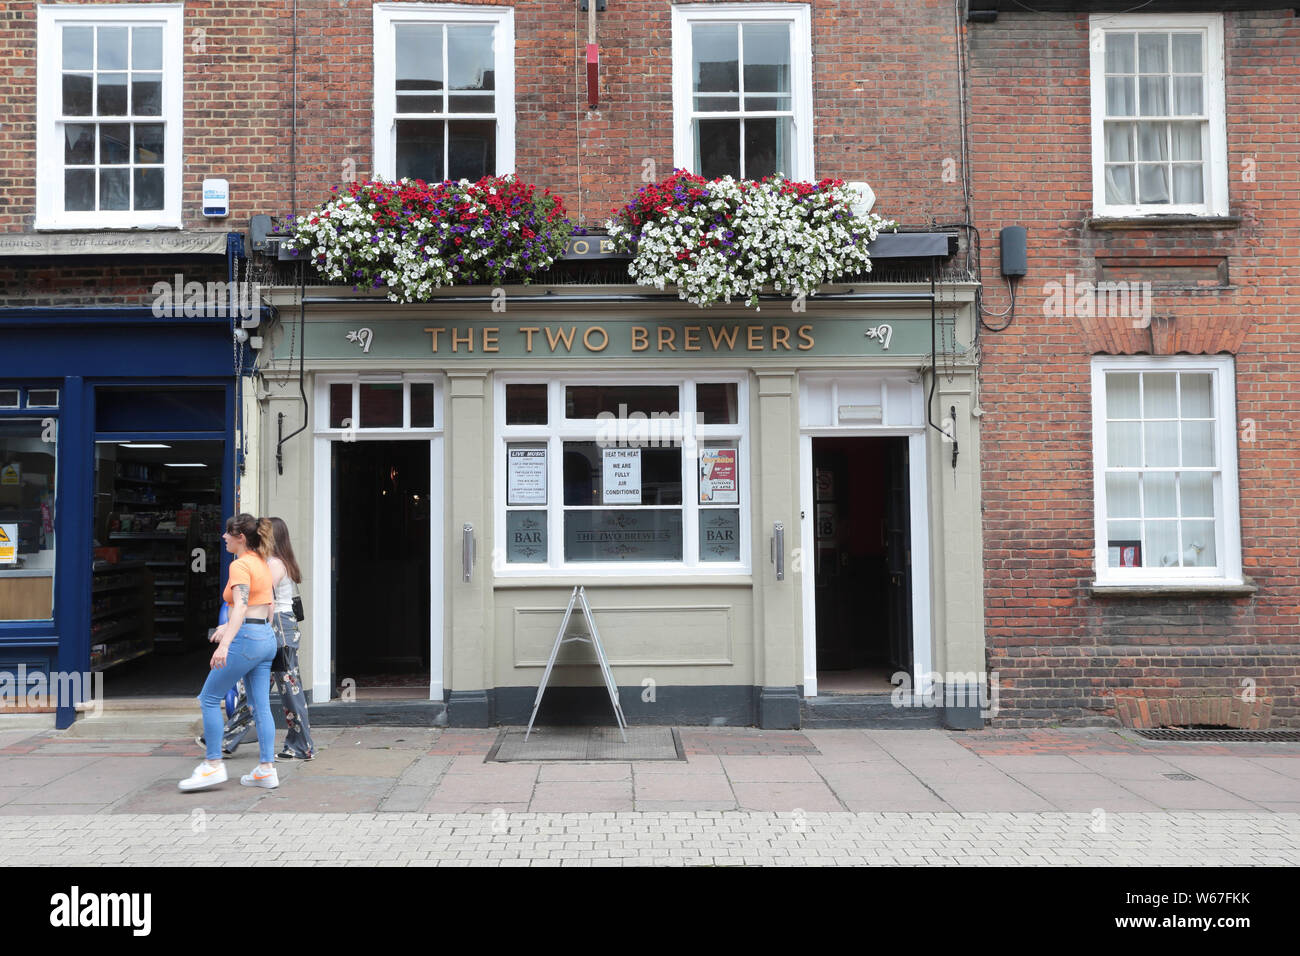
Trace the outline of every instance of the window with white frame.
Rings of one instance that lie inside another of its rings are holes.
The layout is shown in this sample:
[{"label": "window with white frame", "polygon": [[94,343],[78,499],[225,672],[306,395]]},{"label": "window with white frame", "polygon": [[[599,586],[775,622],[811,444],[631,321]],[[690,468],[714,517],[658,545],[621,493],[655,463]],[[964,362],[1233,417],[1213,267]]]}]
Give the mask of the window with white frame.
[{"label": "window with white frame", "polygon": [[585,376],[553,380],[502,376],[497,383],[497,544],[505,560],[497,566],[504,571],[631,569],[737,571],[748,566],[749,477],[746,438],[747,395],[743,377],[720,374],[683,379]]},{"label": "window with white frame", "polygon": [[813,179],[810,18],[806,4],[733,4],[683,5],[673,6],[674,164],[711,180],[725,175],[754,180],[777,174],[790,179]]},{"label": "window with white frame", "polygon": [[434,375],[382,373],[357,376],[321,377],[317,395],[317,432],[341,432],[345,438],[368,431],[383,432],[435,429],[442,427],[441,394]]},{"label": "window with white frame", "polygon": [[1241,576],[1232,357],[1095,357],[1092,368],[1098,583],[1221,582],[1240,583]]},{"label": "window with white frame", "polygon": [[37,6],[37,228],[181,227],[182,60],[182,5],[94,5],[80,6]]},{"label": "window with white frame", "polygon": [[1091,69],[1094,208],[1102,217],[1162,214],[1226,215],[1228,210],[1222,15],[1095,15],[1091,17]]},{"label": "window with white frame", "polygon": [[409,178],[435,182],[506,174],[514,170],[514,52],[513,9],[506,7],[441,6],[404,4],[377,4],[374,9],[375,63],[375,175],[390,180]]}]

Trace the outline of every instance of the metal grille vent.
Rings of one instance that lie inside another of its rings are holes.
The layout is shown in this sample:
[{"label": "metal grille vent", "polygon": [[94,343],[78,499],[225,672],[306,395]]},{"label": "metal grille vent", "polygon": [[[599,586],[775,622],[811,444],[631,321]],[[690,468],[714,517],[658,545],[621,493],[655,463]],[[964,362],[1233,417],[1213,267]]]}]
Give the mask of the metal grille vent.
[{"label": "metal grille vent", "polygon": [[1145,739],[1167,741],[1276,742],[1300,742],[1300,731],[1277,730],[1195,729],[1141,729],[1136,731],[1137,735]]}]

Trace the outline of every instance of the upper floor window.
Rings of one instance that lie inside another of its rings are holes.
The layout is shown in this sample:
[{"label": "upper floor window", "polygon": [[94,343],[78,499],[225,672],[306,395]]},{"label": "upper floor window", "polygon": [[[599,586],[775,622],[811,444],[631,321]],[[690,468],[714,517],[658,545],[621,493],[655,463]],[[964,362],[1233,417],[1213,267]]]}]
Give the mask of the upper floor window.
[{"label": "upper floor window", "polygon": [[1222,16],[1216,15],[1096,15],[1090,18],[1094,206],[1097,216],[1124,216],[1161,214],[1226,215],[1228,210]]},{"label": "upper floor window", "polygon": [[1231,356],[1124,356],[1093,359],[1093,405],[1098,583],[1107,584],[1168,583],[1241,583],[1233,371]]},{"label": "upper floor window", "polygon": [[375,176],[386,179],[416,178],[431,182],[480,178],[514,171],[513,9],[497,7],[438,6],[403,3],[375,5]]},{"label": "upper floor window", "polygon": [[673,7],[674,107],[674,164],[709,179],[727,176],[757,180],[777,173],[791,179],[813,179],[812,144],[811,65],[809,10],[805,4],[687,5]]},{"label": "upper floor window", "polygon": [[37,7],[37,228],[82,228],[181,227],[182,9],[180,4],[43,6]]}]

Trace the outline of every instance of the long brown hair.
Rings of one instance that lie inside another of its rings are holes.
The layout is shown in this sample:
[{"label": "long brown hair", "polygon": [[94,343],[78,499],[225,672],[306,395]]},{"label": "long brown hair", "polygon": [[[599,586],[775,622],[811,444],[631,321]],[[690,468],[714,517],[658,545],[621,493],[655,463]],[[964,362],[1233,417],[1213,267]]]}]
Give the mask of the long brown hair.
[{"label": "long brown hair", "polygon": [[301,583],[302,578],[300,569],[293,552],[286,523],[279,517],[260,518],[258,525],[258,530],[264,543],[262,553],[265,558],[278,557],[285,565],[287,572],[294,583]]},{"label": "long brown hair", "polygon": [[244,536],[247,548],[251,551],[261,552],[263,545],[260,523],[254,516],[244,513],[227,518],[225,527],[226,533]]}]

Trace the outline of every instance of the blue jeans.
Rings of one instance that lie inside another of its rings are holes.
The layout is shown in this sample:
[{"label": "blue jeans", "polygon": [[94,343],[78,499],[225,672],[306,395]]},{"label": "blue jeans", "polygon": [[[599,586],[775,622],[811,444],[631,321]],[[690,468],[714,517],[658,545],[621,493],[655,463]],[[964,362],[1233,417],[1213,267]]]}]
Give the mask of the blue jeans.
[{"label": "blue jeans", "polygon": [[269,704],[270,666],[277,649],[277,641],[269,624],[245,622],[229,646],[225,666],[210,671],[199,697],[202,712],[207,760],[214,761],[221,759],[221,746],[224,722],[220,706],[226,694],[240,679],[244,679],[257,727],[260,760],[264,763],[274,763],[275,728]]}]

